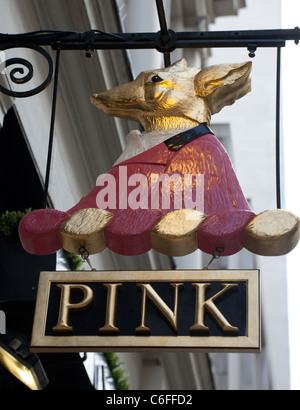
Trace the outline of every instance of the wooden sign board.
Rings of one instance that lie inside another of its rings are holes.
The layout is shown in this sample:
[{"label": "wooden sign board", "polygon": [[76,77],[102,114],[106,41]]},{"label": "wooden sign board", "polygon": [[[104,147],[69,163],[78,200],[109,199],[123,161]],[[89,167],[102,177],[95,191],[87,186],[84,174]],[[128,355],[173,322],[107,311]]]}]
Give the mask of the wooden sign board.
[{"label": "wooden sign board", "polygon": [[256,352],[260,350],[260,276],[257,270],[177,270],[173,271],[141,271],[41,272],[38,290],[31,346],[32,352],[135,351],[189,351]]}]

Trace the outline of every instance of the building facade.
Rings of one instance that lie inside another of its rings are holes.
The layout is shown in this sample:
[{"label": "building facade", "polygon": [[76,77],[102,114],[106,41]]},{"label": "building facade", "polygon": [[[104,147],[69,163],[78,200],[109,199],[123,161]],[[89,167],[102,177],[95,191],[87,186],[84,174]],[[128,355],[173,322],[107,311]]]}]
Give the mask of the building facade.
[{"label": "building facade", "polygon": [[[142,71],[163,66],[163,55],[157,51],[145,50],[117,51],[99,50],[89,60],[82,51],[64,51],[61,56],[53,152],[49,190],[49,206],[66,211],[95,186],[97,176],[108,171],[124,149],[128,132],[141,126],[135,123],[107,116],[90,105],[90,95],[130,81]],[[260,268],[262,273],[262,324],[263,346],[261,354],[145,353],[120,353],[120,359],[128,376],[131,389],[182,390],[239,389],[289,389],[289,358],[288,353],[285,266],[285,258],[255,258],[244,250],[235,256],[220,259],[214,263],[214,268],[227,269]],[[253,91],[251,96],[213,118],[212,127],[230,154],[245,193],[256,212],[274,208],[274,126],[275,122],[274,99],[275,69],[274,56],[270,50],[259,50],[253,62]],[[0,0],[1,33],[22,33],[43,30],[71,30],[85,32],[95,28],[108,33],[129,32],[156,32],[160,30],[155,1],[124,0]],[[12,123],[17,121],[28,153],[28,161],[34,165],[36,182],[25,181],[26,191],[22,192],[17,175],[8,189],[3,185],[2,190],[13,199],[0,202],[1,211],[40,206],[41,194],[36,194],[36,203],[31,203],[32,196],[27,186],[40,185],[41,192],[44,185],[53,90],[51,86],[41,93],[27,99],[16,99],[0,94],[0,123],[4,140],[9,140],[10,131],[3,132],[9,116]],[[280,0],[267,0],[166,0],[164,3],[169,26],[175,31],[221,30],[263,28],[280,28]],[[90,258],[96,270],[202,269],[210,257],[198,251],[186,257],[171,258],[153,251],[134,257],[121,256],[107,250]],[[174,51],[171,56],[173,62],[183,57],[188,61],[189,66],[204,67],[210,64],[245,61],[249,59],[247,50],[184,49]],[[98,389],[104,388],[99,378],[95,376],[99,367],[97,355],[88,353],[85,363],[91,382]],[[29,50],[29,59],[36,64],[38,77],[33,80],[38,82],[43,73],[38,56]],[[8,144],[6,154],[11,165],[15,160],[13,146]],[[22,152],[20,153],[18,173],[22,173]],[[6,181],[10,179],[10,168],[6,168]],[[255,134],[259,122],[261,133]],[[8,81],[4,73],[0,81]],[[58,257],[58,267],[62,266]]]}]

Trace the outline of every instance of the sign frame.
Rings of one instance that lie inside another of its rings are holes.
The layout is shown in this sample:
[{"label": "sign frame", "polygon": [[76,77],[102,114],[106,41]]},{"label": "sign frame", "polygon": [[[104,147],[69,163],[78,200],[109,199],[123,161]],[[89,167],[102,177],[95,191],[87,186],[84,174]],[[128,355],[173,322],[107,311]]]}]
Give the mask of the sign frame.
[{"label": "sign frame", "polygon": [[[157,351],[174,352],[178,351],[219,352],[235,352],[256,353],[261,351],[261,318],[260,295],[260,270],[170,270],[168,271],[68,271],[41,272],[40,276],[36,303],[31,345],[31,351],[36,353],[53,352],[126,352]],[[245,282],[247,286],[246,301],[246,336],[240,336],[158,336],[136,336],[108,335],[90,336],[58,335],[46,335],[45,331],[50,293],[50,287],[53,282],[58,283],[76,284],[92,282],[108,283],[133,282],[143,283],[156,282],[170,282],[174,283],[185,282],[217,282],[221,281],[233,283]]]}]

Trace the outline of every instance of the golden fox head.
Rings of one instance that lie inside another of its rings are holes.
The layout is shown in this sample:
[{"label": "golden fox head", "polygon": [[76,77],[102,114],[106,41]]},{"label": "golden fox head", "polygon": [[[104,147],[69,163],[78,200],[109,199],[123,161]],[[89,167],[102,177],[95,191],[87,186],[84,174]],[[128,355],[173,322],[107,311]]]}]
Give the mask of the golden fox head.
[{"label": "golden fox head", "polygon": [[251,70],[251,62],[236,64],[228,64],[216,65],[202,69],[187,67],[187,62],[183,59],[166,68],[142,72],[135,80],[102,93],[92,95],[91,100],[96,107],[103,110],[106,114],[140,122],[147,132],[171,129],[189,128],[203,122],[210,123],[211,115],[220,111],[224,106],[233,104],[238,99],[247,94],[251,88],[250,76]]}]

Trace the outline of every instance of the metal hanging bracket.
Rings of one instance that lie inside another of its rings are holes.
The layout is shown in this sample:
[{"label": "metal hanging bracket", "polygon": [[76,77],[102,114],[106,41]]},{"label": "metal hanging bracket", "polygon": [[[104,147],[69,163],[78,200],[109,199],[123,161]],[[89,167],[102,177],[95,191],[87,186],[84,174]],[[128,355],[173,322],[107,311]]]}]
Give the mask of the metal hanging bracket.
[{"label": "metal hanging bracket", "polygon": [[208,270],[210,266],[213,262],[215,260],[220,258],[221,254],[224,250],[224,248],[222,247],[217,247],[212,256],[212,257],[208,263],[203,269],[204,270]]},{"label": "metal hanging bracket", "polygon": [[250,58],[254,58],[255,57],[255,53],[257,49],[257,45],[255,44],[249,44],[248,46],[249,56]]},{"label": "metal hanging bracket", "polygon": [[95,39],[95,31],[89,31],[85,33],[86,49],[86,56],[87,58],[91,58],[93,56]]},{"label": "metal hanging bracket", "polygon": [[92,265],[90,260],[89,257],[90,256],[88,251],[87,251],[85,247],[84,248],[83,246],[79,248],[78,251],[81,256],[82,260],[86,261],[90,267],[92,271],[96,271],[96,270]]}]

